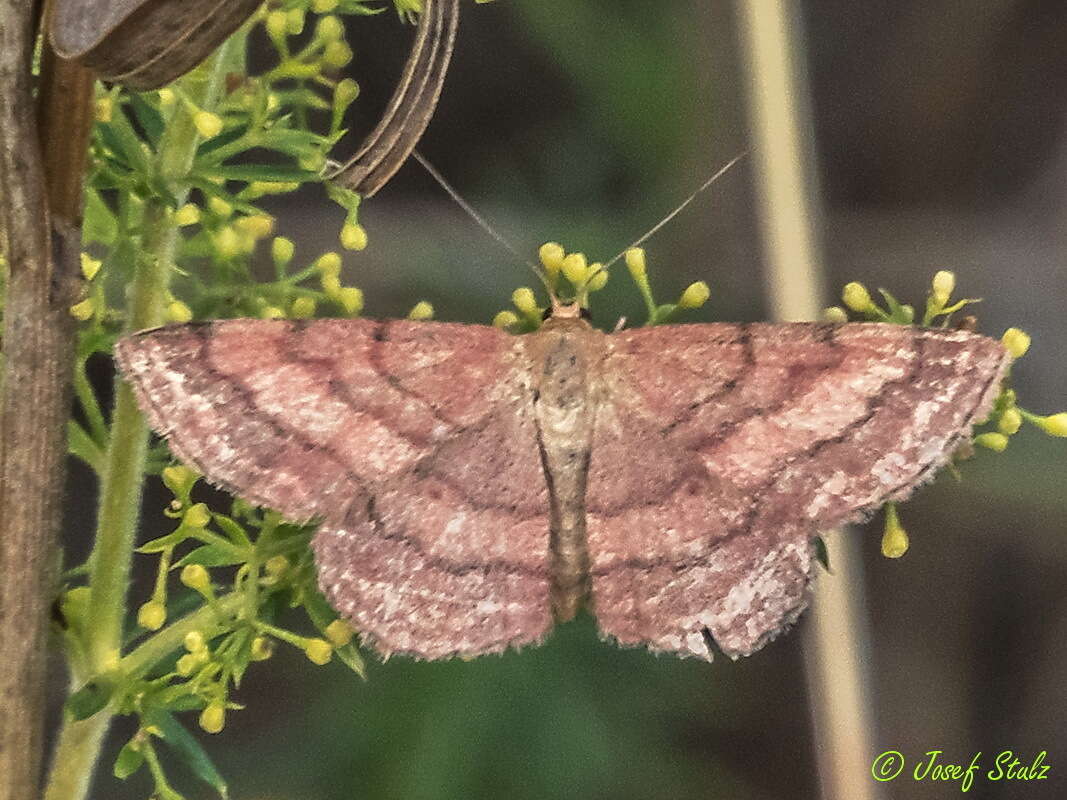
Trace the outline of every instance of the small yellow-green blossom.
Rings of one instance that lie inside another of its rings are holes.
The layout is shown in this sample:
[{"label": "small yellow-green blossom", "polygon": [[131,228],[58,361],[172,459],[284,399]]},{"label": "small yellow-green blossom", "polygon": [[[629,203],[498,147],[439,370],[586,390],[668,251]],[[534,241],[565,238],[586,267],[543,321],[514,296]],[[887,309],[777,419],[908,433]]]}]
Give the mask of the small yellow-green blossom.
[{"label": "small yellow-green blossom", "polygon": [[289,559],[283,555],[277,555],[267,560],[263,567],[270,577],[279,578],[287,572],[291,565]]},{"label": "small yellow-green blossom", "polygon": [[994,432],[987,432],[979,435],[974,438],[974,444],[998,452],[1002,452],[1007,448],[1009,441],[1008,437],[1002,433]]},{"label": "small yellow-green blossom", "polygon": [[286,29],[288,34],[295,36],[303,32],[305,21],[305,13],[303,9],[296,8],[290,9],[287,13],[287,22]]},{"label": "small yellow-green blossom", "polygon": [[178,658],[175,666],[178,673],[184,677],[188,677],[194,673],[206,660],[202,654],[187,653]]},{"label": "small yellow-green blossom", "polygon": [[222,118],[215,114],[210,112],[201,110],[196,113],[193,119],[194,125],[199,133],[206,139],[212,138],[218,135],[223,130],[223,122]]},{"label": "small yellow-green blossom", "polygon": [[193,319],[193,314],[188,305],[183,302],[178,300],[174,300],[168,304],[165,310],[165,317],[167,322],[182,323],[188,322]]},{"label": "small yellow-green blossom", "polygon": [[364,227],[358,224],[345,224],[342,228],[340,234],[340,241],[343,247],[349,250],[358,251],[365,249],[368,243],[368,236]]},{"label": "small yellow-green blossom", "polygon": [[997,425],[999,432],[1007,436],[1013,435],[1020,429],[1022,422],[1022,416],[1017,408],[1008,408],[1001,416]]},{"label": "small yellow-green blossom", "polygon": [[88,253],[82,252],[80,255],[80,263],[82,275],[87,281],[91,281],[99,271],[102,265],[102,261],[91,257]]},{"label": "small yellow-green blossom", "polygon": [[203,595],[210,595],[213,591],[211,585],[210,577],[206,569],[202,565],[196,564],[189,564],[182,568],[180,575],[180,579],[183,584]]},{"label": "small yellow-green blossom", "polygon": [[[353,287],[346,287],[338,290],[336,294],[336,300],[344,309],[349,315],[358,315],[364,309],[364,297],[363,293],[359,288]],[[432,316],[432,308],[429,315]]]},{"label": "small yellow-green blossom", "polygon": [[214,237],[214,241],[215,247],[219,254],[225,258],[236,256],[242,251],[242,244],[236,231],[231,226],[226,226],[217,231]]},{"label": "small yellow-green blossom", "polygon": [[163,603],[151,599],[139,608],[137,616],[138,624],[143,628],[153,631],[159,630],[166,620],[166,608]]},{"label": "small yellow-green blossom", "polygon": [[333,251],[322,254],[316,261],[315,264],[316,269],[324,276],[332,275],[333,276],[338,276],[340,272],[342,264],[340,255]]},{"label": "small yellow-green blossom", "polygon": [[419,301],[408,314],[408,319],[413,320],[430,320],[434,315],[434,308],[429,302],[423,301]]},{"label": "small yellow-green blossom", "polygon": [[158,95],[161,107],[166,108],[172,106],[175,102],[177,98],[173,89],[167,88],[163,88],[158,91]]},{"label": "small yellow-green blossom", "polygon": [[515,313],[509,310],[504,310],[497,313],[494,318],[492,324],[498,328],[505,329],[519,323],[519,318]]},{"label": "small yellow-green blossom", "polygon": [[194,203],[186,203],[174,213],[174,222],[179,226],[188,226],[199,223],[201,218],[201,212],[199,207]]},{"label": "small yellow-green blossom", "polygon": [[317,638],[313,639],[309,639],[304,649],[305,654],[309,660],[318,665],[325,665],[331,660],[333,652],[333,648],[331,644],[324,639]]},{"label": "small yellow-green blossom", "polygon": [[838,306],[832,306],[825,309],[822,314],[823,321],[836,324],[847,323],[849,320],[847,312],[842,308]]},{"label": "small yellow-green blossom", "polygon": [[273,643],[268,637],[262,636],[258,636],[253,639],[250,649],[250,653],[252,661],[263,661],[268,659],[273,655],[274,647]]},{"label": "small yellow-green blossom", "polygon": [[311,318],[316,312],[316,304],[314,299],[310,297],[299,297],[294,299],[291,305],[290,316],[295,319]]},{"label": "small yellow-green blossom", "polygon": [[80,302],[71,306],[69,310],[72,316],[81,321],[87,321],[93,316],[95,308],[93,300],[90,297]]},{"label": "small yellow-green blossom", "polygon": [[940,306],[945,306],[955,288],[956,278],[954,272],[943,270],[937,272],[932,281],[932,289],[931,294],[934,301]]},{"label": "small yellow-green blossom", "polygon": [[217,734],[223,730],[225,723],[225,705],[220,702],[212,702],[202,711],[199,717],[199,726],[206,732],[212,734]]},{"label": "small yellow-green blossom", "polygon": [[857,312],[863,312],[869,310],[873,305],[870,294],[863,284],[856,282],[849,282],[844,288],[842,294],[842,299],[845,305],[850,309]]},{"label": "small yellow-green blossom", "polygon": [[331,644],[336,647],[342,647],[348,644],[353,638],[353,631],[350,625],[345,621],[341,619],[336,619],[326,627],[324,633]]},{"label": "small yellow-green blossom", "polygon": [[198,474],[193,470],[183,465],[178,464],[166,467],[162,470],[162,476],[166,484],[179,494],[184,491],[188,491],[191,486],[198,478]]},{"label": "small yellow-green blossom", "polygon": [[528,316],[539,315],[540,311],[538,307],[534,293],[529,287],[521,287],[512,292],[512,301],[515,307],[523,314]]},{"label": "small yellow-green blossom", "polygon": [[881,552],[885,558],[900,558],[907,552],[909,545],[909,539],[905,529],[901,526],[894,504],[887,505],[884,531],[881,543]]},{"label": "small yellow-green blossom", "polygon": [[273,239],[271,247],[272,258],[276,264],[283,265],[287,265],[293,258],[295,251],[295,245],[292,240],[286,237],[278,236]]},{"label": "small yellow-green blossom", "polygon": [[235,225],[241,230],[249,234],[255,239],[260,239],[265,238],[273,232],[275,221],[273,217],[263,214],[257,214],[242,217],[235,221]]},{"label": "small yellow-green blossom", "polygon": [[1050,416],[1040,417],[1033,417],[1032,422],[1048,434],[1059,437],[1067,437],[1067,412],[1061,412]]},{"label": "small yellow-green blossom", "polygon": [[562,271],[567,280],[577,286],[584,282],[588,273],[588,265],[586,257],[583,253],[571,253],[564,258],[562,264]]},{"label": "small yellow-green blossom", "polygon": [[350,78],[345,78],[338,82],[335,88],[334,93],[335,102],[338,106],[345,107],[352,103],[358,96],[360,92],[360,88],[357,82]]},{"label": "small yellow-green blossom", "polygon": [[187,633],[183,640],[183,644],[186,650],[191,653],[196,653],[206,649],[206,642],[202,633],[195,630]]},{"label": "small yellow-green blossom", "polygon": [[276,306],[270,305],[265,305],[259,312],[258,316],[262,319],[281,319],[286,317],[284,310]]},{"label": "small yellow-green blossom", "polygon": [[288,29],[288,19],[287,14],[283,11],[272,11],[267,16],[265,23],[266,30],[271,37],[277,39],[281,39],[286,36]]},{"label": "small yellow-green blossom", "polygon": [[605,287],[609,279],[610,275],[608,270],[604,268],[600,262],[590,265],[590,277],[587,284],[587,288],[591,292],[599,291]]},{"label": "small yellow-green blossom", "polygon": [[1022,357],[1029,349],[1031,342],[1031,337],[1020,329],[1012,327],[1006,330],[1002,337],[1002,342],[1011,355],[1016,359]]},{"label": "small yellow-green blossom", "polygon": [[647,269],[646,264],[646,256],[644,248],[634,247],[629,249],[625,253],[625,263],[632,277],[638,281],[643,278],[646,274]]},{"label": "small yellow-green blossom", "polygon": [[320,284],[327,296],[336,299],[341,290],[340,282],[338,276],[334,274],[324,274],[320,280]]},{"label": "small yellow-green blossom", "polygon": [[229,202],[218,196],[214,196],[208,199],[208,208],[217,216],[224,218],[229,217],[233,212],[233,206]]},{"label": "small yellow-green blossom", "polygon": [[338,0],[312,0],[311,7],[312,11],[318,14],[325,14],[334,10],[338,4]]},{"label": "small yellow-green blossom", "polygon": [[96,99],[94,107],[94,117],[97,122],[106,123],[110,122],[112,118],[114,102],[110,96],[106,96]]},{"label": "small yellow-green blossom", "polygon": [[316,37],[325,42],[335,42],[341,39],[344,33],[344,26],[338,17],[333,15],[328,15],[320,18],[316,28]]},{"label": "small yellow-green blossom", "polygon": [[346,43],[342,41],[331,41],[326,46],[323,55],[323,61],[328,67],[339,68],[346,66],[352,60],[353,52],[350,46]]},{"label": "small yellow-green blossom", "polygon": [[210,512],[205,503],[197,503],[187,509],[183,515],[182,524],[187,527],[196,528],[203,528],[210,522],[211,518]]},{"label": "small yellow-green blossom", "polygon": [[549,242],[542,245],[539,249],[539,259],[549,275],[551,277],[559,273],[562,268],[566,254],[564,248],[556,242]]},{"label": "small yellow-green blossom", "polygon": [[705,304],[710,297],[710,289],[705,281],[699,281],[688,286],[681,296],[678,302],[678,307],[685,309],[693,309],[701,307]]}]

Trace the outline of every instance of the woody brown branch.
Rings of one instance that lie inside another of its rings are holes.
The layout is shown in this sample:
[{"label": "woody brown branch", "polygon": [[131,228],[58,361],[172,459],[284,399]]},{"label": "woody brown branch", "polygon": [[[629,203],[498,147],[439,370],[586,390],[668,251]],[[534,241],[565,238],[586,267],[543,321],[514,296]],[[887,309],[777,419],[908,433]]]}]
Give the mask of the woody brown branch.
[{"label": "woody brown branch", "polygon": [[[68,309],[74,297],[80,242],[76,223],[81,203],[82,172],[91,84],[86,76],[66,67],[43,73],[41,95],[54,101],[42,106],[43,128],[63,132],[46,146],[51,168],[45,168],[34,111],[31,68],[39,5],[16,0],[0,0],[0,251],[7,263],[8,279],[3,338],[4,378],[0,392],[0,800],[21,800],[37,796],[42,760],[45,646],[49,605],[52,599],[57,530],[60,523],[74,329]],[[49,214],[50,198],[54,198],[56,214]]]}]

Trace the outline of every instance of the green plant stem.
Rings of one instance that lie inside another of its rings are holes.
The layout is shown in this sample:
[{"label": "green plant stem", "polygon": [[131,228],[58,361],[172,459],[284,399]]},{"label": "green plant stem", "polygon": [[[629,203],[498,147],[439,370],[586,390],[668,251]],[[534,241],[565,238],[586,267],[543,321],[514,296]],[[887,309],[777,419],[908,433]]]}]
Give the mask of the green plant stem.
[{"label": "green plant stem", "polygon": [[[131,390],[123,381],[117,381],[115,406],[98,511],[95,543],[90,565],[90,611],[86,637],[88,671],[93,674],[105,672],[119,664],[123,625],[126,615],[126,595],[139,515],[149,433]],[[162,323],[177,232],[166,204],[161,198],[151,198],[144,203],[142,250],[130,289],[128,324],[131,331]],[[65,720],[53,759],[53,766],[45,796],[46,800],[80,800],[88,795],[91,777],[111,716],[110,707],[83,721]],[[174,113],[159,144],[155,167],[181,205],[188,191],[187,180],[199,141],[191,112],[182,106]],[[211,107],[216,103],[234,43],[232,39],[186,80],[200,107]],[[72,674],[73,689],[89,676]]]}]

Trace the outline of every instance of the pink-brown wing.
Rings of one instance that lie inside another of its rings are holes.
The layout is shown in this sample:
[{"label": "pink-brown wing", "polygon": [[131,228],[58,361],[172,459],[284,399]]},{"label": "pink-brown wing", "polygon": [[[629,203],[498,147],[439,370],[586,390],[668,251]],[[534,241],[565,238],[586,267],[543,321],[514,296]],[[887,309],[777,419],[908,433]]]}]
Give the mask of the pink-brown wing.
[{"label": "pink-brown wing", "polygon": [[751,654],[794,620],[806,605],[812,558],[811,540],[817,532],[863,516],[889,500],[901,499],[945,462],[975,422],[989,412],[1009,357],[997,341],[970,333],[875,324],[823,325],[797,323],[742,325],[718,324],[668,326],[628,331],[613,336],[602,370],[603,398],[597,414],[588,487],[587,515],[594,609],[602,632],[625,644],[711,659],[711,640],[732,657]]},{"label": "pink-brown wing", "polygon": [[480,654],[539,639],[551,625],[548,566],[548,498],[537,449],[528,368],[512,338],[492,327],[425,322],[353,320],[280,321],[232,320],[203,324],[166,327],[128,337],[116,347],[117,362],[133,386],[154,429],[166,436],[176,455],[231,492],[297,520],[321,519],[314,543],[321,587],[333,604],[384,654],[399,652],[426,658]]}]

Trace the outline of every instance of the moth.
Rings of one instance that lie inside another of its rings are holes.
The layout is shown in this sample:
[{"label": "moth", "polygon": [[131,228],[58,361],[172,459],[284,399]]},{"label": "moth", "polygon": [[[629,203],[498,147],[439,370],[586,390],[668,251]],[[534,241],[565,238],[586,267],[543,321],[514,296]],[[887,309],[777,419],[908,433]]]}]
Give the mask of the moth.
[{"label": "moth", "polygon": [[322,591],[378,651],[431,659],[490,653],[541,641],[554,625],[588,605],[604,635],[626,645],[710,660],[716,648],[734,658],[752,653],[791,624],[806,606],[816,532],[862,517],[888,501],[902,499],[939,469],[991,408],[1011,357],[1000,342],[971,332],[879,324],[680,324],[601,333],[580,316],[577,305],[559,305],[538,332],[516,337],[490,326],[398,320],[232,320],[168,326],[127,336],[116,347],[117,362],[155,430],[167,437],[174,453],[214,483],[254,503],[276,509],[293,520],[319,520],[313,544]]}]

